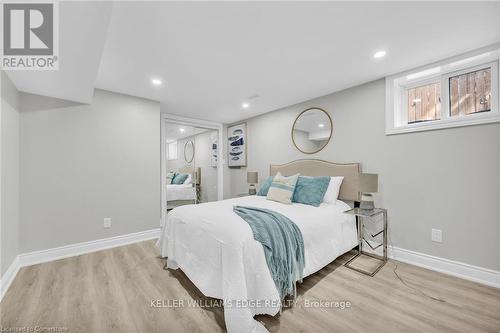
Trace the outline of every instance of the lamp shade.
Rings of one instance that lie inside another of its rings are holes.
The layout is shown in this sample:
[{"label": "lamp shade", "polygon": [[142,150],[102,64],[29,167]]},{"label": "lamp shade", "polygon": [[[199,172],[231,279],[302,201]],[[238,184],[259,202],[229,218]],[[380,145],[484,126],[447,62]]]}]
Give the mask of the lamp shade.
[{"label": "lamp shade", "polygon": [[378,174],[360,173],[359,176],[359,192],[374,193],[378,191]]},{"label": "lamp shade", "polygon": [[258,183],[258,172],[247,172],[247,183],[251,184],[255,184]]}]

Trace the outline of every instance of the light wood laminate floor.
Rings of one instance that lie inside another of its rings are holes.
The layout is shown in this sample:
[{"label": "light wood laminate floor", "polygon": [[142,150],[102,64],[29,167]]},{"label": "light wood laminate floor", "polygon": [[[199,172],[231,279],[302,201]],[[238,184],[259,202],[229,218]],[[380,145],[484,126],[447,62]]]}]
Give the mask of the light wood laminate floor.
[{"label": "light wood laminate floor", "polygon": [[[181,271],[165,271],[153,241],[149,241],[23,268],[19,272],[0,305],[0,318],[3,329],[10,327],[66,327],[68,332],[148,332],[224,332],[223,308],[159,308],[151,306],[151,300],[197,300],[208,301]],[[257,316],[271,332],[495,332],[500,332],[500,290],[398,262],[397,272],[408,285],[403,284],[394,273],[395,261],[390,261],[372,278],[348,269],[342,265],[351,255],[346,254],[317,273],[305,279],[298,289],[299,305],[286,309],[278,317]],[[305,308],[306,300],[346,300],[352,304],[350,308]],[[434,300],[427,296],[438,298],[445,301]]]}]

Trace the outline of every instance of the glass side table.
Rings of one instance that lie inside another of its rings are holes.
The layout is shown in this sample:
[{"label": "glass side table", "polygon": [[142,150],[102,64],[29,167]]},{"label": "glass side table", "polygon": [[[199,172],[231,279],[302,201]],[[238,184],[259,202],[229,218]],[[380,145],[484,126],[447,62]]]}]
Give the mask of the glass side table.
[{"label": "glass side table", "polygon": [[[373,277],[385,264],[387,261],[387,210],[382,208],[366,209],[354,208],[344,212],[344,213],[354,215],[356,218],[358,234],[358,253],[343,265],[346,267],[356,271]],[[365,221],[370,221],[374,223],[373,218],[380,215],[381,213],[383,217],[383,229],[370,236],[374,238],[381,234],[383,238],[382,242],[375,246],[372,246],[365,237],[364,226]],[[362,254],[379,260],[380,262],[374,270],[370,271],[355,267],[352,266],[353,261],[360,257]],[[375,250],[382,246],[383,254],[382,256],[373,253],[363,252],[363,239],[372,250]]]}]

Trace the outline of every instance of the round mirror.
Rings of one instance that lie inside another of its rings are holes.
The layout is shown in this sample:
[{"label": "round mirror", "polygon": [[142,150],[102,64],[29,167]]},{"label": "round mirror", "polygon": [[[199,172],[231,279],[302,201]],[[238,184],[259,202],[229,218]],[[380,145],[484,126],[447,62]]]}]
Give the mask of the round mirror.
[{"label": "round mirror", "polygon": [[296,118],[292,128],[292,140],[296,148],[300,151],[306,154],[313,154],[319,152],[328,144],[333,132],[333,124],[330,115],[325,111],[319,108],[311,108],[303,111]]},{"label": "round mirror", "polygon": [[184,150],[184,156],[185,160],[187,163],[191,163],[193,161],[194,157],[194,145],[193,141],[190,140],[185,143]]}]

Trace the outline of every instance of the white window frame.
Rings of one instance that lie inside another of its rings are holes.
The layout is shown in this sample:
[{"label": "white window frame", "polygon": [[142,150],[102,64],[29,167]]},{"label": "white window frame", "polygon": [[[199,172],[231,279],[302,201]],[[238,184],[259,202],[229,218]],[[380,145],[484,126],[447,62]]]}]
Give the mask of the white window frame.
[{"label": "white window frame", "polygon": [[[484,49],[419,68],[391,76],[386,78],[386,135],[406,133],[480,124],[500,122],[499,101],[499,85],[500,79],[499,72],[500,50],[497,44],[496,48]],[[491,111],[453,117],[450,116],[449,84],[449,78],[459,75],[487,68],[491,68]],[[408,124],[407,95],[407,89],[438,82],[439,80],[441,85],[441,119]],[[425,73],[426,71],[431,74],[409,80],[408,76],[417,73]]]},{"label": "white window frame", "polygon": [[[178,142],[176,141],[172,141],[174,142],[167,143],[167,160],[177,160],[178,156]],[[173,152],[175,149],[175,155]]]}]

